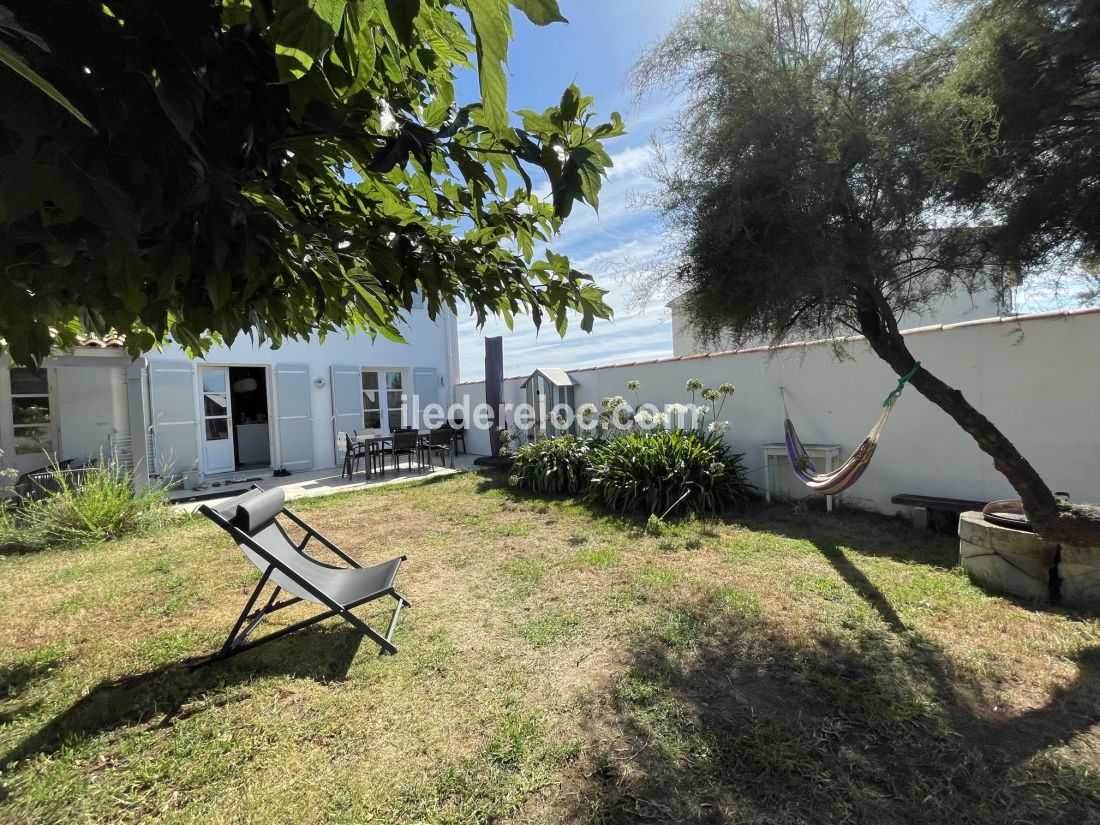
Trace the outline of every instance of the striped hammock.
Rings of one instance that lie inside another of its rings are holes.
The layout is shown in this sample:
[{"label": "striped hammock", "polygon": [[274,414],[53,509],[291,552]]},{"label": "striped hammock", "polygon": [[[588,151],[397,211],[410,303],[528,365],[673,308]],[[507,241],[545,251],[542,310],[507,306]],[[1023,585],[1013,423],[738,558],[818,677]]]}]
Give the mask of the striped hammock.
[{"label": "striped hammock", "polygon": [[791,421],[783,398],[785,418],[784,422],[786,450],[794,472],[801,482],[809,488],[824,495],[834,495],[845,491],[857,482],[869,465],[875,452],[880,435],[904,386],[920,367],[919,361],[911,371],[899,380],[897,388],[891,392],[884,402],[882,414],[868,435],[840,467],[828,473],[819,473],[799,438]]}]

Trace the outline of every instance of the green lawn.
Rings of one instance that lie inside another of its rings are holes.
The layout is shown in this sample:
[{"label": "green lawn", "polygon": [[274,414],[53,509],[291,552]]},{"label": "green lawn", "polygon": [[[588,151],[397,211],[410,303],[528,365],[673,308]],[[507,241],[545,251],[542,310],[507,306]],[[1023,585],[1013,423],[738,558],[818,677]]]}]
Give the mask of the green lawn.
[{"label": "green lawn", "polygon": [[197,519],[157,535],[85,549],[1,558],[0,822],[643,822],[1100,823],[1100,620],[1033,609],[979,592],[955,567],[952,538],[917,532],[896,521],[854,513],[820,514],[779,505],[722,521],[692,522],[649,537],[635,523],[595,516],[573,501],[546,502],[518,495],[484,477],[468,474],[433,483],[311,500],[295,508],[366,562],[408,553],[398,584],[415,606],[400,617],[397,657],[381,657],[345,625],[331,622],[194,673],[185,664],[219,645],[258,574],[215,527]]}]

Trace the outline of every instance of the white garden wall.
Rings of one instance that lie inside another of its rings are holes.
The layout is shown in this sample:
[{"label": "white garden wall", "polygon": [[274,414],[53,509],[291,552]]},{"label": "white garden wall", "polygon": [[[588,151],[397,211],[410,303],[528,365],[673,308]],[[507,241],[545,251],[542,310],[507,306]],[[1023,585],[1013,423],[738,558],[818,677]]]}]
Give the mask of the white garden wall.
[{"label": "white garden wall", "polygon": [[[1012,312],[1012,299],[991,285],[987,285],[971,294],[960,288],[931,301],[919,312],[906,312],[898,319],[899,327],[905,329],[931,325],[947,325],[992,318]],[[699,339],[681,309],[681,298],[676,298],[666,305],[670,312],[673,335],[672,345],[674,357],[708,353],[712,348]],[[767,344],[767,340],[753,343]]]},{"label": "white garden wall", "polygon": [[[904,334],[912,351],[929,369],[959,390],[1009,437],[1055,490],[1069,491],[1075,501],[1100,501],[1100,310],[1081,310],[975,321],[910,330]],[[604,395],[622,395],[633,401],[625,386],[632,378],[641,381],[640,399],[660,405],[687,401],[683,385],[693,376],[712,388],[729,381],[737,387],[722,413],[733,425],[727,439],[733,448],[746,454],[745,465],[754,470],[763,464],[762,444],[783,440],[783,415],[777,390],[784,386],[791,416],[804,442],[841,443],[846,456],[863,438],[879,415],[883,399],[895,385],[896,376],[870,351],[861,337],[843,340],[849,359],[836,360],[831,342],[789,345],[774,351],[757,349],[569,371],[576,384],[576,404],[598,403]],[[889,513],[898,509],[889,499],[900,492],[985,500],[1015,495],[985,454],[945,414],[910,387],[897,404],[870,468],[846,496],[848,500]],[[455,395],[476,405],[484,400],[484,382],[458,384]],[[505,380],[504,402],[522,403],[521,377]],[[471,452],[488,453],[487,434],[471,429],[468,439]],[[762,473],[754,472],[753,481],[762,485]]]}]

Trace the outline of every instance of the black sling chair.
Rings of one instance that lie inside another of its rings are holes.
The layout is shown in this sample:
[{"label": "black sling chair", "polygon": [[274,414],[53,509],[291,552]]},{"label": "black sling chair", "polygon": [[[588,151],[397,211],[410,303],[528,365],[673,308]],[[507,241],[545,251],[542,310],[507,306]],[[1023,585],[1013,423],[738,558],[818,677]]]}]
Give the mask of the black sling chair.
[{"label": "black sling chair", "polygon": [[[365,569],[333,543],[286,508],[282,489],[265,490],[255,485],[251,490],[226,501],[201,507],[200,511],[230,534],[248,558],[263,574],[220,651],[199,664],[222,660],[267,642],[272,641],[334,616],[339,616],[377,644],[383,653],[395,654],[398,650],[391,641],[402,607],[412,605],[395,590],[393,584],[405,555]],[[327,608],[324,612],[251,641],[247,638],[266,616],[301,601],[312,602]],[[384,636],[351,613],[352,609],[388,595],[397,601]],[[314,539],[350,566],[338,567],[317,560],[306,551],[306,545]],[[276,519],[281,514],[306,532],[302,541],[296,545]],[[263,608],[252,610],[268,583],[274,584],[274,589]],[[281,591],[286,591],[291,597],[276,601]]]}]

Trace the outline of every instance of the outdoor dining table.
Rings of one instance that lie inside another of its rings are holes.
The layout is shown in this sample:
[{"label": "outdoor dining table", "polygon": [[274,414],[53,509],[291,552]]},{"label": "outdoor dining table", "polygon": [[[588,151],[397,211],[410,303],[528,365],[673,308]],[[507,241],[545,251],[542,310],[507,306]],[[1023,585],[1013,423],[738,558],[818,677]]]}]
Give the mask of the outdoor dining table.
[{"label": "outdoor dining table", "polygon": [[[353,444],[368,445],[378,444],[383,453],[392,442],[392,435],[352,435],[351,440]],[[417,431],[418,439],[418,448],[424,447],[427,443],[430,431]],[[454,459],[456,431],[452,431],[450,458],[450,467],[454,468]],[[365,476],[368,480],[372,474],[370,457],[365,463]],[[384,462],[381,469],[384,476]]]}]

